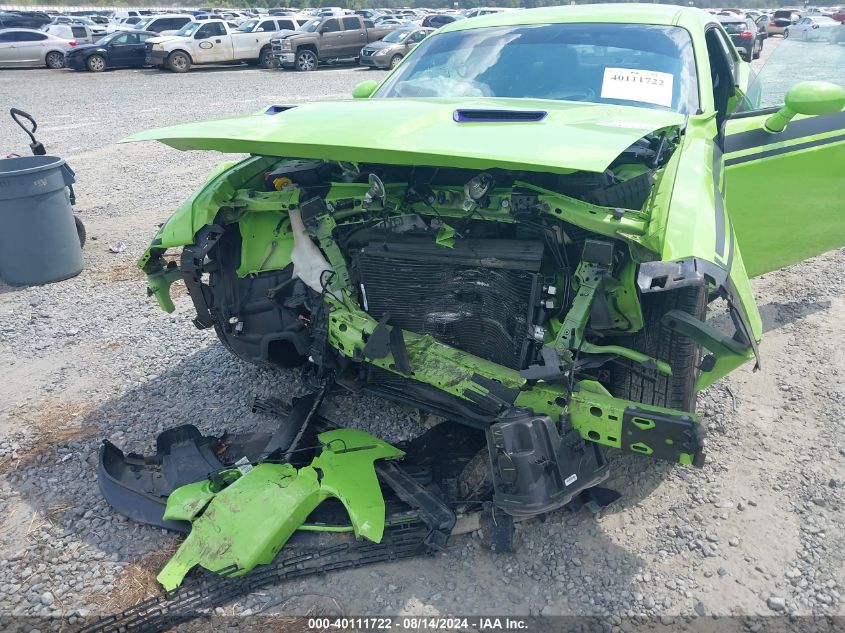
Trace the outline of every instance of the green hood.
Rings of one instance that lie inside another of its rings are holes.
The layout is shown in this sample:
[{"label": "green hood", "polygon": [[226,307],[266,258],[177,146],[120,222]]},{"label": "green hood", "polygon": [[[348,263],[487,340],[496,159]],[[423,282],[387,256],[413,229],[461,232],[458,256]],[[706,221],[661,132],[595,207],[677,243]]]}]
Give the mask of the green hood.
[{"label": "green hood", "polygon": [[[180,150],[213,150],[231,153],[406,165],[444,166],[477,169],[495,168],[562,173],[578,170],[601,172],[624,150],[644,135],[659,129],[683,124],[684,117],[678,113],[624,106],[521,99],[371,99],[325,102],[300,105],[272,114],[272,107],[265,113],[206,122],[196,122],[142,132],[129,137],[124,142],[157,140]],[[547,113],[540,121],[476,122],[455,122],[455,113],[457,109],[470,110],[540,111]]]}]

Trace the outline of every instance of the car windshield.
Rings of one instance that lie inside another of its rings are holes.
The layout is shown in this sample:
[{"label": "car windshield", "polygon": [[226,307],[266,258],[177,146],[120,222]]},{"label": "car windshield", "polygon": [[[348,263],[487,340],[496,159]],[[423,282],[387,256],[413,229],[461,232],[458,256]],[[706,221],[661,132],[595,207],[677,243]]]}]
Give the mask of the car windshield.
[{"label": "car windshield", "polygon": [[199,28],[200,24],[197,22],[188,22],[181,28],[177,31],[176,36],[190,36]]},{"label": "car windshield", "polygon": [[242,23],[236,30],[243,32],[251,32],[256,25],[258,24],[259,20],[257,19],[251,19]]},{"label": "car windshield", "polygon": [[152,17],[148,17],[142,19],[135,24],[136,28],[143,30],[152,22],[154,18]]},{"label": "car windshield", "polygon": [[578,23],[562,24],[519,25],[470,29],[436,34],[421,43],[391,77],[375,92],[375,97],[501,97],[547,99],[628,105],[693,113],[698,109],[698,89],[693,48],[689,33],[680,27],[655,25]]},{"label": "car windshield", "polygon": [[398,31],[393,31],[383,38],[383,41],[390,43],[397,43],[402,41],[408,35],[409,31],[404,31],[396,30]]},{"label": "car windshield", "polygon": [[315,32],[318,28],[322,21],[321,19],[313,19],[308,21],[303,25],[302,24],[301,30],[307,32]]}]

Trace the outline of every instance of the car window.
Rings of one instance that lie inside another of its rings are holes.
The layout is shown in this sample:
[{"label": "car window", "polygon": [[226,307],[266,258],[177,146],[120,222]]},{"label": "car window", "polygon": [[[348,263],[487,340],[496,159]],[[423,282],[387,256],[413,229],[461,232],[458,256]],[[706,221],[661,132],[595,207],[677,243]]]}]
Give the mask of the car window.
[{"label": "car window", "polygon": [[144,33],[139,33],[141,34],[137,34],[138,40],[139,38],[139,43],[143,43],[147,40],[152,37],[154,37],[155,36],[150,34]]},{"label": "car window", "polygon": [[496,97],[532,98],[619,104],[691,113],[698,110],[698,84],[691,38],[687,31],[678,27],[661,25],[569,23],[488,27],[440,33],[425,39],[399,68],[375,93],[376,97]]},{"label": "car window", "polygon": [[153,28],[146,29],[159,32],[169,30],[177,30],[191,20],[188,18],[164,18],[156,21]]},{"label": "car window", "polygon": [[410,42],[417,43],[423,40],[427,34],[425,31],[417,31],[412,34],[410,38]]},{"label": "car window", "polygon": [[123,21],[128,24],[137,24],[140,20],[142,18],[135,16],[124,19],[126,20]]},{"label": "car window", "polygon": [[218,22],[204,24],[197,32],[194,39],[203,39],[218,36],[225,35],[226,31],[224,25]]},{"label": "car window", "polygon": [[113,45],[124,45],[129,43],[129,34],[123,34],[111,39],[110,43]]},{"label": "car window", "polygon": [[3,43],[16,41],[16,32],[0,32],[0,42],[4,42]]},{"label": "car window", "polygon": [[359,19],[354,17],[344,17],[343,20],[343,26],[344,30],[356,30],[361,29]]},{"label": "car window", "polygon": [[322,32],[336,32],[341,31],[339,21],[336,19],[331,19],[326,21],[323,25],[321,29]]},{"label": "car window", "polygon": [[297,26],[292,20],[278,20],[277,22],[279,30],[296,30]]},{"label": "car window", "polygon": [[375,23],[370,19],[366,19],[365,18],[364,23],[365,28],[375,28]]},{"label": "car window", "polygon": [[18,37],[17,41],[25,42],[40,41],[46,40],[48,36],[42,33],[31,33],[24,31],[18,32]]},{"label": "car window", "polygon": [[260,24],[257,31],[264,32],[273,32],[277,30],[275,22],[272,20],[263,20]]},{"label": "car window", "polygon": [[88,33],[85,27],[81,26],[70,26],[73,37],[78,38],[88,38]]},{"label": "car window", "polygon": [[767,58],[762,68],[754,79],[752,88],[760,92],[759,108],[763,109],[783,106],[785,93],[794,85],[802,81],[827,81],[845,87],[845,46],[839,46],[826,44],[810,45],[789,38],[779,44]]}]

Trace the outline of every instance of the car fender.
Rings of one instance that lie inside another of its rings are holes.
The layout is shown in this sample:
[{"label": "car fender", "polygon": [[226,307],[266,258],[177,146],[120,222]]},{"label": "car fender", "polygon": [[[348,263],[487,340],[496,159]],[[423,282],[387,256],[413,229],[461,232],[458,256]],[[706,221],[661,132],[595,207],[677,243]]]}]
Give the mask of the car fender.
[{"label": "car fender", "polygon": [[706,284],[728,300],[737,318],[737,331],[740,339],[757,354],[757,343],[762,339],[762,322],[724,199],[724,160],[712,118],[689,122],[682,145],[669,162],[652,200],[652,219],[646,239],[648,247],[660,254],[660,260],[640,263],[638,285],[641,292],[658,292],[685,285]]},{"label": "car fender", "polygon": [[242,187],[253,178],[261,175],[276,159],[255,156],[239,161],[231,161],[220,164],[212,173],[203,186],[182,203],[159,229],[148,248],[138,261],[138,267],[144,268],[152,256],[162,253],[169,248],[193,244],[196,233],[202,228],[212,223],[218,211],[225,201],[229,200],[236,190]]}]

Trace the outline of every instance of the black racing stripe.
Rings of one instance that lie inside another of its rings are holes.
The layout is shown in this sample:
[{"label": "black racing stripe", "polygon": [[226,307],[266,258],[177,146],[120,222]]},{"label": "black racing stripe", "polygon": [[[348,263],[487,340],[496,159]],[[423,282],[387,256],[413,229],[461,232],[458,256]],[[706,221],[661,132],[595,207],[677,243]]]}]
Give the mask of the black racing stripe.
[{"label": "black racing stripe", "polygon": [[735,236],[731,225],[729,228],[729,235],[728,254],[725,267],[729,275],[732,268],[733,261],[735,249]]},{"label": "black racing stripe", "polygon": [[722,153],[714,138],[713,151],[713,161],[712,165],[715,211],[715,239],[716,251],[723,259],[725,255],[725,218],[724,199],[720,187],[722,163]]},{"label": "black racing stripe", "polygon": [[784,141],[792,140],[806,136],[839,130],[845,128],[845,110],[831,115],[819,116],[797,121],[791,121],[783,132],[777,133],[771,133],[761,128],[737,134],[726,136],[724,145],[726,154],[734,152]]},{"label": "black racing stripe", "polygon": [[789,153],[795,151],[807,149],[845,141],[845,134],[841,134],[836,136],[798,144],[786,147],[769,150],[736,158],[726,160],[725,165],[730,166]]}]

